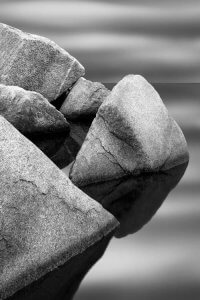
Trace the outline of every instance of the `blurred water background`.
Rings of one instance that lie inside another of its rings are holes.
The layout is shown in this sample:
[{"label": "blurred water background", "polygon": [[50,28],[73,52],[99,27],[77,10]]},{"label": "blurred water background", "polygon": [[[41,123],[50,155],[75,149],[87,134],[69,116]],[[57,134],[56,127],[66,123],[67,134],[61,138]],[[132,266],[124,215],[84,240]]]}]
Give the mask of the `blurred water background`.
[{"label": "blurred water background", "polygon": [[103,82],[115,82],[128,73],[140,73],[147,77],[150,81],[159,82],[199,82],[200,74],[200,40],[199,36],[200,26],[200,0],[138,0],[80,1],[56,1],[38,0],[34,1],[28,0],[21,1],[15,0],[0,0],[0,21],[33,33],[46,36],[52,39],[71,53],[80,60],[87,70],[86,77],[95,80],[99,80]]},{"label": "blurred water background", "polygon": [[171,193],[151,222],[137,233],[122,239],[113,239],[103,257],[92,269],[84,280],[74,300],[112,299],[127,300],[131,299],[140,300],[147,299],[200,300],[200,145],[200,4],[199,0],[186,1],[182,0],[139,0],[75,1],[28,1],[0,0],[0,21],[19,28],[26,31],[49,37],[67,50],[81,62],[86,67],[86,78],[103,82],[107,84],[116,82],[128,73],[142,74],[156,87],[169,110],[183,129],[189,145],[190,161],[187,171],[177,188]]}]

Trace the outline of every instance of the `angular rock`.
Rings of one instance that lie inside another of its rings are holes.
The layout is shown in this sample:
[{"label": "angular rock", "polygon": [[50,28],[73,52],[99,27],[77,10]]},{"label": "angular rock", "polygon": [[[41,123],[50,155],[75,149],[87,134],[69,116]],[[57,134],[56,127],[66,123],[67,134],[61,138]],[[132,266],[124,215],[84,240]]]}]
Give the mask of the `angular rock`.
[{"label": "angular rock", "polygon": [[51,133],[56,132],[69,131],[69,125],[63,115],[40,94],[35,92],[27,91],[19,87],[15,86],[7,86],[0,84],[0,114],[4,117],[21,132],[24,134],[30,134]]},{"label": "angular rock", "polygon": [[40,150],[21,134],[6,120],[0,116],[0,147],[1,151],[0,162],[0,268],[0,299],[7,297],[67,261],[74,256],[82,252],[112,232],[118,224],[115,218],[100,205],[74,186],[64,173],[57,168]]},{"label": "angular rock", "polygon": [[27,90],[35,91],[41,94],[51,102],[64,92],[71,87],[73,83],[77,81],[79,77],[84,76],[84,68],[78,61],[67,52],[52,41],[44,37],[39,36],[23,32],[22,31],[4,24],[0,23],[0,83],[7,85],[14,85],[19,86]]},{"label": "angular rock", "polygon": [[60,109],[66,118],[73,120],[79,118],[89,117],[93,117],[97,114],[98,109],[110,92],[104,85],[98,82],[93,82],[81,77],[72,88],[63,104]]},{"label": "angular rock", "polygon": [[91,183],[109,180],[122,177],[129,174],[138,174],[144,172],[151,172],[168,169],[185,162],[188,160],[188,154],[187,145],[183,133],[177,124],[169,114],[160,97],[154,89],[142,76],[134,75],[129,75],[122,79],[113,89],[111,93],[100,107],[83,144],[70,171],[70,177],[75,184],[79,186]]}]

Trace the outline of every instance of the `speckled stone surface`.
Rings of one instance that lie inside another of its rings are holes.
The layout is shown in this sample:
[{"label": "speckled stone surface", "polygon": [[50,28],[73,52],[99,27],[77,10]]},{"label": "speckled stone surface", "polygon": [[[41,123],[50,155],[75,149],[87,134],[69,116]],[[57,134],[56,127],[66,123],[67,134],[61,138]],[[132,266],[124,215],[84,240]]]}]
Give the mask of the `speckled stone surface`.
[{"label": "speckled stone surface", "polygon": [[27,33],[4,24],[0,23],[0,50],[1,48],[0,57],[0,83],[19,86],[27,90],[35,91],[41,94],[51,102],[64,92],[85,73],[84,68],[79,62],[66,51],[60,47],[55,43],[47,38]]},{"label": "speckled stone surface", "polygon": [[99,108],[97,115],[92,124],[84,142],[78,154],[69,174],[71,179],[76,185],[80,186],[88,184],[122,177],[128,174],[138,174],[144,172],[152,172],[167,169],[188,161],[188,155],[187,144],[181,129],[169,114],[159,95],[151,85],[142,76],[136,75],[128,75],[121,80],[113,89],[111,93]]},{"label": "speckled stone surface", "polygon": [[65,131],[69,131],[69,125],[63,115],[40,94],[35,92],[27,91],[19,87],[15,86],[7,86],[0,84],[0,114],[4,117],[11,123],[21,132],[25,134],[38,133],[52,133]]},{"label": "speckled stone surface", "polygon": [[110,92],[102,83],[98,82],[94,82],[84,79],[86,78],[81,77],[72,88],[69,93],[67,97],[61,107],[60,110],[68,119],[72,120],[85,117],[91,117],[91,115],[95,116],[100,106],[109,94]]},{"label": "speckled stone surface", "polygon": [[111,232],[117,227],[118,223],[112,215],[102,208],[102,206],[75,187],[62,171],[61,171],[34,145],[14,128],[9,122],[0,116],[0,229],[0,299],[7,297],[67,261],[72,257],[82,252],[87,248]]}]

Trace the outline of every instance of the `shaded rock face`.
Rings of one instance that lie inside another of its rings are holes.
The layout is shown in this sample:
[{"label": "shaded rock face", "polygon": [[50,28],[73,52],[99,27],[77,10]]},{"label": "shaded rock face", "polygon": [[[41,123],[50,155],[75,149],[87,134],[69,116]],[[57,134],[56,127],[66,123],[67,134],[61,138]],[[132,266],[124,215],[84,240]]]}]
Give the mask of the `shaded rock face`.
[{"label": "shaded rock face", "polygon": [[32,134],[51,133],[56,132],[69,131],[69,125],[64,116],[41,95],[39,93],[28,91],[16,86],[7,86],[0,84],[0,114],[4,117],[21,132],[24,134]]},{"label": "shaded rock face", "polygon": [[85,275],[86,275],[89,270],[103,254],[112,236],[110,233],[109,235],[105,237],[93,245],[88,248],[83,252],[77,255],[68,261],[63,265],[50,272],[44,276],[40,279],[14,294],[13,296],[9,297],[9,300],[35,300],[39,299],[58,300],[68,300],[73,299],[73,297]]},{"label": "shaded rock face", "polygon": [[67,118],[72,120],[94,116],[96,115],[98,109],[103,102],[109,94],[110,92],[104,85],[98,82],[93,82],[81,77],[72,88],[66,99],[62,105],[60,110]]},{"label": "shaded rock face", "polygon": [[83,187],[82,190],[91,197],[103,205],[103,207],[114,215],[120,223],[120,227],[116,230],[115,236],[119,238],[123,237],[129,234],[132,234],[138,231],[147,223],[148,223],[158,210],[169,193],[178,183],[181,179],[187,167],[187,163],[186,163],[165,171],[154,173],[147,173],[136,176],[127,176],[129,177],[108,181],[103,183],[93,184]]},{"label": "shaded rock face", "polygon": [[138,75],[128,75],[121,80],[113,89],[111,93],[100,107],[83,144],[70,171],[70,178],[78,186],[85,185],[96,182],[104,181],[122,177],[129,174],[138,174],[142,172],[151,172],[168,169],[175,166],[188,161],[188,154],[187,145],[183,133],[177,124],[169,114],[160,97],[151,85],[142,77]]},{"label": "shaded rock face", "polygon": [[21,134],[6,120],[0,116],[0,147],[1,151],[0,160],[0,268],[0,298],[3,299],[29,284],[70,259],[112,232],[118,224],[115,218],[100,205],[74,186],[71,182],[40,150]]},{"label": "shaded rock face", "polygon": [[82,65],[66,51],[53,42],[46,38],[26,33],[1,23],[0,26],[0,47],[1,51],[0,56],[0,83],[7,85],[14,85],[19,86],[27,90],[35,91],[41,94],[51,102],[68,89],[80,77],[84,75],[84,69]]}]

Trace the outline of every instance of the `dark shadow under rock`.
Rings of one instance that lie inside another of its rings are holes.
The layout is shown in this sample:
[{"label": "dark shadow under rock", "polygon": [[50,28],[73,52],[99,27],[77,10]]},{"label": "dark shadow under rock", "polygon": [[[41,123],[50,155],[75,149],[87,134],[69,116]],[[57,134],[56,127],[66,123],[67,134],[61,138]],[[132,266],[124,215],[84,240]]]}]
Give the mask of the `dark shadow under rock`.
[{"label": "dark shadow under rock", "polygon": [[86,274],[89,270],[103,254],[109,242],[112,235],[108,235],[107,237],[103,239],[99,242],[92,246],[82,253],[74,257],[62,266],[51,272],[47,274],[39,280],[30,285],[16,293],[14,296],[7,298],[9,300],[36,300],[40,299],[45,300],[68,300],[72,299],[80,284]]},{"label": "dark shadow under rock", "polygon": [[37,147],[41,150],[60,168],[64,168],[74,160],[80,148],[84,141],[90,126],[90,121],[86,122],[70,122],[70,133],[62,134],[47,135],[27,136]]},{"label": "dark shadow under rock", "polygon": [[65,167],[73,161],[75,160],[76,156],[82,145],[84,141],[90,126],[90,122],[70,122],[70,135],[66,138],[58,151],[52,156],[50,158],[59,168],[63,168]]},{"label": "dark shadow under rock", "polygon": [[58,110],[59,110],[67,96],[69,92],[69,90],[65,92],[56,99],[51,102],[52,105]]},{"label": "dark shadow under rock", "polygon": [[55,155],[60,148],[68,137],[69,137],[69,133],[65,134],[60,134],[44,135],[46,134],[41,135],[37,135],[25,136],[30,140],[47,156],[51,159],[51,157]]},{"label": "dark shadow under rock", "polygon": [[91,197],[101,203],[103,207],[113,214],[117,218],[120,223],[120,226],[116,233],[116,237],[119,238],[136,232],[142,228],[147,223],[148,223],[160,207],[170,191],[177,185],[186,170],[187,164],[186,163],[163,172],[133,176],[122,179],[104,182],[104,183],[89,185],[81,189]]}]

